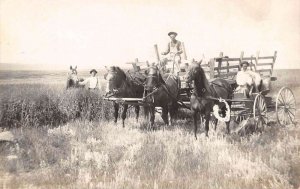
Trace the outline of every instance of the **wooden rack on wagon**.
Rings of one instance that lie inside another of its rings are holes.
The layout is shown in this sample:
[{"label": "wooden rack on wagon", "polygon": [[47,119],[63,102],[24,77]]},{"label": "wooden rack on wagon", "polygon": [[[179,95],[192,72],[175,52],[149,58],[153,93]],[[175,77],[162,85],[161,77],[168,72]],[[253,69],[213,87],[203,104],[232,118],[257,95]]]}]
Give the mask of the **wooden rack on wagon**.
[{"label": "wooden rack on wagon", "polygon": [[[235,92],[233,99],[224,99],[228,102],[232,102],[231,111],[231,117],[237,122],[250,118],[254,118],[257,127],[263,127],[268,123],[270,116],[276,117],[277,122],[281,125],[294,124],[296,109],[296,103],[294,95],[291,89],[285,86],[279,90],[275,98],[269,95],[271,88],[271,82],[277,80],[277,78],[272,76],[277,54],[276,50],[273,56],[260,56],[258,51],[256,56],[244,57],[244,52],[241,52],[240,58],[230,58],[226,56],[223,56],[222,51],[218,57],[209,60],[208,64],[201,65],[210,79],[211,81],[215,78],[222,78],[228,81],[233,88],[237,88],[236,79],[237,72],[241,70],[240,63],[244,61],[249,61],[251,70],[260,74],[262,78],[262,87],[260,92],[252,93],[250,98],[246,98],[242,93]],[[217,101],[219,99],[210,98]]]}]

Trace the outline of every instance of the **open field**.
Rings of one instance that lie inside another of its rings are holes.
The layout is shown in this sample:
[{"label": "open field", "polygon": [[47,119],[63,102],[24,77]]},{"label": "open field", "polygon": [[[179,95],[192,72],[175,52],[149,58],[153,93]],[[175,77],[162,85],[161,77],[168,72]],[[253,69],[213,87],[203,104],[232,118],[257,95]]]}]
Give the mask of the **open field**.
[{"label": "open field", "polygon": [[[195,140],[192,131],[192,122],[190,118],[177,120],[172,127],[167,127],[152,131],[147,130],[148,122],[141,117],[138,123],[132,118],[134,110],[129,111],[125,129],[119,123],[115,125],[111,120],[112,116],[111,103],[102,100],[102,94],[79,90],[64,91],[64,75],[58,75],[54,81],[52,77],[44,77],[28,78],[28,74],[20,78],[4,76],[0,83],[1,127],[10,127],[15,139],[15,143],[0,142],[0,188],[138,188],[201,188],[205,189],[226,188],[283,188],[298,188],[300,184],[300,130],[299,125],[288,125],[282,128],[273,123],[262,133],[258,133],[245,137],[241,137],[234,135],[224,136],[224,125],[220,124],[217,131],[210,130],[209,138],[204,137],[202,127],[198,133],[199,139]],[[274,75],[278,77],[277,81],[273,83],[273,95],[283,86],[290,86],[294,91],[297,102],[300,102],[300,76],[297,69],[296,70],[276,71]],[[161,119],[157,117],[156,121],[159,126],[163,126]],[[296,115],[299,122],[299,110]]]}]

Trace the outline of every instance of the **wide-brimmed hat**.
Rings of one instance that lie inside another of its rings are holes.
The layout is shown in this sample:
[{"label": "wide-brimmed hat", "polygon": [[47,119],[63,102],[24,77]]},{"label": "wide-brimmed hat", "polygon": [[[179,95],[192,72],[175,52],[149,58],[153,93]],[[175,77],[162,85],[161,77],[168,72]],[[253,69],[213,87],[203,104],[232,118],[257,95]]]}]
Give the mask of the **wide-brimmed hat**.
[{"label": "wide-brimmed hat", "polygon": [[174,35],[176,36],[179,35],[175,32],[170,32],[169,31],[168,36]]},{"label": "wide-brimmed hat", "polygon": [[95,72],[97,75],[97,71],[94,69],[93,69],[90,71],[90,75],[92,72]]},{"label": "wide-brimmed hat", "polygon": [[247,66],[251,65],[248,63],[250,62],[244,61],[240,63],[240,66],[243,66],[243,64],[247,64]]}]

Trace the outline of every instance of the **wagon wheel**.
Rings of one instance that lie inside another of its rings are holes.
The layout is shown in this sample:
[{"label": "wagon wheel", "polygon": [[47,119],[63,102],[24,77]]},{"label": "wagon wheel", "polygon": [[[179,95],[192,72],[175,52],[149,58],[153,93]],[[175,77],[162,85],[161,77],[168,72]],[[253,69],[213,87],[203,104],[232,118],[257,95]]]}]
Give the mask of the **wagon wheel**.
[{"label": "wagon wheel", "polygon": [[264,96],[260,94],[257,94],[255,98],[253,108],[253,117],[256,122],[256,128],[264,128],[264,125],[267,125],[267,107]]},{"label": "wagon wheel", "polygon": [[296,101],[293,92],[287,87],[282,87],[278,93],[277,95],[276,102],[276,110],[277,122],[282,126],[289,124],[294,124],[295,117],[296,111]]}]

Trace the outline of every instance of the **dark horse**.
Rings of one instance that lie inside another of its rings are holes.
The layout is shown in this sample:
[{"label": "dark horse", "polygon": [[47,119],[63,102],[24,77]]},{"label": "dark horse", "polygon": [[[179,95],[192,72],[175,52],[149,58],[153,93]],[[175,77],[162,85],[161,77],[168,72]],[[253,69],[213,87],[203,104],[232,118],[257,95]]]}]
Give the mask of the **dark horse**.
[{"label": "dark horse", "polygon": [[67,80],[66,89],[72,88],[76,88],[80,87],[79,82],[82,81],[83,81],[83,79],[79,79],[77,75],[77,66],[74,67],[74,69],[71,65],[70,68],[70,73],[69,71]]},{"label": "dark horse", "polygon": [[[199,63],[193,63],[190,67],[186,75],[186,83],[190,83],[194,80],[194,90],[190,100],[191,108],[194,120],[194,133],[197,140],[197,114],[200,113],[205,119],[205,133],[208,137],[209,125],[210,115],[212,111],[214,105],[217,104],[220,106],[221,113],[224,116],[226,108],[223,103],[221,105],[218,101],[209,99],[208,97],[220,98],[225,99],[231,99],[233,95],[233,89],[227,81],[223,79],[215,79],[209,83],[207,79],[204,71],[201,66],[201,62]],[[226,124],[227,133],[230,133],[229,124],[229,120]],[[232,104],[228,102],[229,106]]]},{"label": "dark horse", "polygon": [[[127,98],[142,98],[144,92],[143,81],[140,80],[136,78],[133,78],[129,73],[127,74],[121,69],[118,67],[112,66],[108,69],[108,73],[104,76],[107,81],[106,93],[105,97]],[[124,104],[123,107],[123,111],[121,116],[122,120],[123,128],[125,125],[124,120],[126,119],[126,115],[128,107],[128,104]],[[116,124],[118,116],[119,104],[114,101],[114,103],[113,101],[115,113],[114,111],[114,121]],[[139,105],[135,105],[136,120],[138,121],[139,113],[140,109]]]},{"label": "dark horse", "polygon": [[171,122],[174,117],[175,112],[177,108],[177,101],[179,93],[179,89],[178,84],[179,80],[177,76],[168,73],[161,75],[159,69],[155,66],[150,66],[148,69],[148,74],[147,76],[145,88],[147,93],[146,94],[146,99],[151,105],[149,110],[150,112],[150,123],[151,128],[153,128],[155,116],[155,107],[161,107],[162,109],[162,118],[165,123],[166,124],[171,125]]}]

